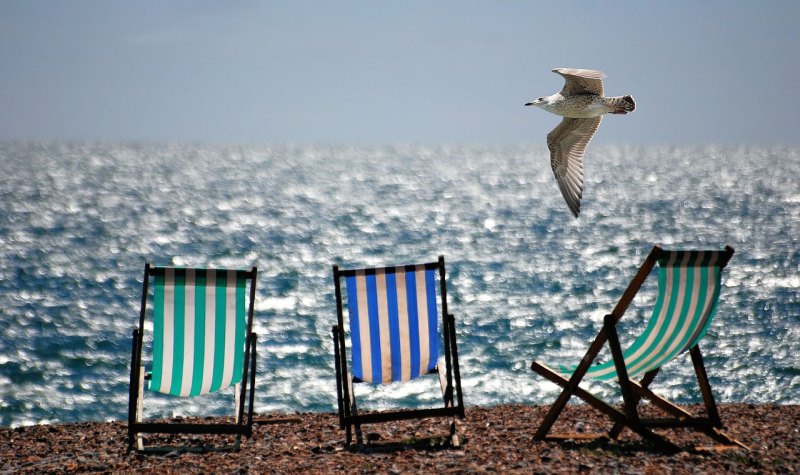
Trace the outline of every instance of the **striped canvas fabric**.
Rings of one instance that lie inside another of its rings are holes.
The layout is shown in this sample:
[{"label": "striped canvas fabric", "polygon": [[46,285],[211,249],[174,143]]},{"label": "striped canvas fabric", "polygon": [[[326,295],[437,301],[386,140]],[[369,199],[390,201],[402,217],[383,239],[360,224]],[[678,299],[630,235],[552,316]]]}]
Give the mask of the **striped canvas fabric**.
[{"label": "striped canvas fabric", "polygon": [[375,384],[409,380],[429,372],[436,367],[439,353],[435,268],[426,269],[424,265],[360,270],[345,278],[351,338],[353,376],[363,381]]},{"label": "striped canvas fabric", "polygon": [[[622,355],[630,378],[637,377],[659,367],[695,345],[704,335],[716,311],[721,285],[720,251],[672,251],[659,261],[659,294],[651,317],[645,330]],[[613,360],[603,364],[592,366],[586,376],[602,380],[617,378]],[[570,374],[574,369],[561,368]]]},{"label": "striped canvas fabric", "polygon": [[246,278],[237,278],[236,270],[213,270],[163,268],[163,272],[155,275],[154,298],[153,367],[149,388],[162,393],[185,397],[204,394],[226,388],[241,381],[245,345],[246,323]]}]

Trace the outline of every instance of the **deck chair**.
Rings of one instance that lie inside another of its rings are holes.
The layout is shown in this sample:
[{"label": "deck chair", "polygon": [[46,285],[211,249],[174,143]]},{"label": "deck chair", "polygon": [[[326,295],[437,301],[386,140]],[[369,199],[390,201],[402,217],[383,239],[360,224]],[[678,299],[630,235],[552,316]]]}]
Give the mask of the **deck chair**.
[{"label": "deck chair", "polygon": [[[238,450],[242,436],[250,437],[253,420],[253,407],[256,361],[256,336],[252,330],[257,270],[195,269],[151,266],[148,262],[145,267],[138,329],[133,331],[128,424],[129,451],[136,444],[138,450],[144,450],[142,434],[149,433],[173,434],[231,434],[236,436],[233,448]],[[165,422],[143,421],[145,383],[150,390],[180,398],[197,397],[224,390],[233,386],[234,412],[231,422],[211,423],[195,423],[171,420]],[[145,360],[145,330],[152,326],[152,345],[149,359]],[[151,315],[153,324],[145,326],[145,318]],[[245,402],[249,386],[249,398],[245,414]],[[144,362],[152,364],[149,370],[145,371]],[[147,312],[148,301],[152,301],[152,310]]]},{"label": "deck chair", "polygon": [[[456,447],[460,445],[454,417],[464,418],[464,410],[458,362],[454,316],[448,313],[444,257],[440,256],[437,262],[408,266],[345,270],[333,267],[338,324],[333,327],[334,350],[337,385],[338,411],[340,427],[346,431],[346,446],[351,444],[354,429],[359,449],[364,446],[361,428],[362,424],[435,417],[443,417],[449,420],[449,444]],[[438,374],[441,388],[442,407],[401,410],[386,410],[359,414],[354,389],[355,382],[376,385],[407,381],[430,374]],[[349,351],[345,342],[346,330],[343,312],[346,307],[349,315]],[[444,357],[440,358],[440,331],[443,342]],[[439,289],[440,309],[437,302],[437,288]]]},{"label": "deck chair", "polygon": [[[535,435],[535,440],[554,439],[585,439],[599,436],[616,440],[625,426],[657,446],[670,451],[684,450],[651,429],[658,428],[689,428],[706,434],[723,445],[714,448],[745,447],[725,434],[711,390],[698,343],[706,332],[716,312],[721,286],[721,272],[735,251],[727,246],[724,251],[668,251],[655,246],[629,285],[611,314],[606,316],[601,330],[578,365],[555,370],[538,361],[532,363],[531,369],[564,388],[547,414]],[[690,354],[705,407],[705,416],[696,416],[653,392],[649,387],[663,366],[688,350]],[[617,324],[655,265],[658,265],[658,293],[653,312],[644,330],[623,353],[618,337]],[[608,434],[548,434],[551,428],[573,394],[609,417],[614,422]],[[619,410],[579,386],[584,377],[600,380],[617,380],[623,400],[623,409]],[[641,399],[648,400],[657,408],[666,413],[669,417],[648,419],[640,416],[638,406]],[[591,365],[607,342],[613,359],[601,364]]]}]

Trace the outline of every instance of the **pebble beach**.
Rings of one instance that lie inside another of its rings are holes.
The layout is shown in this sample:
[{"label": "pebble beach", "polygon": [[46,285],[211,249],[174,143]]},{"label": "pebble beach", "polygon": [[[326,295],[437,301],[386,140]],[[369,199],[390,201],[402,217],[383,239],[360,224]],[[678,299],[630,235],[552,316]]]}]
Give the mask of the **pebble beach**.
[{"label": "pebble beach", "polygon": [[[410,421],[364,426],[365,434],[373,443],[359,451],[344,446],[344,436],[335,413],[259,414],[252,437],[243,440],[240,451],[227,450],[233,439],[226,436],[175,436],[146,440],[152,444],[195,449],[191,451],[177,449],[158,454],[127,452],[125,421],[40,425],[0,429],[0,473],[395,473],[628,473],[632,474],[749,473],[797,473],[800,468],[800,405],[723,404],[719,406],[726,433],[746,445],[748,449],[700,450],[696,447],[710,448],[714,442],[704,436],[685,430],[668,430],[660,432],[687,450],[676,454],[663,453],[626,429],[618,441],[533,441],[533,435],[548,406],[506,405],[467,408],[466,417],[458,422],[458,430],[463,440],[461,448],[453,448],[428,437],[447,433],[443,420]],[[584,404],[571,404],[553,429],[575,433],[575,427],[590,433],[609,428],[608,420]],[[700,407],[688,408],[696,413]]]}]

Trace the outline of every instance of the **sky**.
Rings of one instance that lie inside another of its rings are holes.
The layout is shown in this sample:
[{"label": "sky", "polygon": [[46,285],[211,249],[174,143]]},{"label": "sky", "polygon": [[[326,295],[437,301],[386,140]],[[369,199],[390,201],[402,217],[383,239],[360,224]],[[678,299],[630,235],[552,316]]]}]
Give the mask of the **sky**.
[{"label": "sky", "polygon": [[619,1],[597,2],[547,1],[238,1],[0,0],[0,140],[119,141],[184,141],[214,143],[403,144],[462,144],[507,145],[540,143],[561,118],[522,104],[560,90],[564,81],[550,70],[556,67],[599,69],[606,73],[606,95],[633,94],[638,110],[626,116],[607,116],[592,143],[619,144],[800,144],[800,92],[795,84],[800,76],[800,1]]}]

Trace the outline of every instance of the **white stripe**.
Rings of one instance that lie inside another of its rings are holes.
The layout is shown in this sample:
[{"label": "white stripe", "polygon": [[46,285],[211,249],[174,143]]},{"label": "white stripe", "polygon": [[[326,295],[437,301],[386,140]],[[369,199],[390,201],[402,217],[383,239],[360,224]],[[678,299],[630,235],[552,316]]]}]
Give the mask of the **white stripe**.
[{"label": "white stripe", "polygon": [[363,271],[357,271],[355,276],[357,300],[358,322],[359,327],[362,361],[362,377],[364,381],[372,382],[371,348],[369,314],[368,307],[366,278]]},{"label": "white stripe", "polygon": [[175,272],[173,268],[165,268],[164,295],[164,321],[163,344],[162,353],[163,357],[161,386],[158,390],[163,393],[169,393],[171,384],[173,369],[174,345],[174,306],[175,284]]},{"label": "white stripe", "polygon": [[401,380],[406,381],[411,379],[411,353],[409,331],[409,320],[404,267],[397,267],[395,273],[397,297],[398,318],[401,356]]},{"label": "white stripe", "polygon": [[213,375],[215,336],[216,331],[215,327],[216,289],[216,270],[208,270],[206,274],[205,303],[205,327],[203,379],[201,389],[201,394],[205,394],[209,392],[211,387]]},{"label": "white stripe", "polygon": [[428,308],[426,286],[426,278],[425,269],[423,265],[418,265],[415,269],[415,273],[418,313],[420,350],[420,375],[427,374],[430,357],[429,337],[430,333],[428,322]]},{"label": "white stripe", "polygon": [[195,269],[186,269],[184,301],[185,310],[184,315],[184,336],[183,375],[180,396],[185,397],[191,393],[193,371],[194,355],[195,319]]},{"label": "white stripe", "polygon": [[382,383],[389,383],[392,379],[392,367],[391,340],[389,322],[388,305],[385,270],[377,268],[375,273],[378,313],[380,345],[381,351],[381,365]]},{"label": "white stripe", "polygon": [[236,270],[227,270],[226,297],[226,313],[225,317],[226,327],[225,335],[224,360],[222,383],[220,390],[230,386],[233,378],[233,370],[235,354],[236,318]]}]

